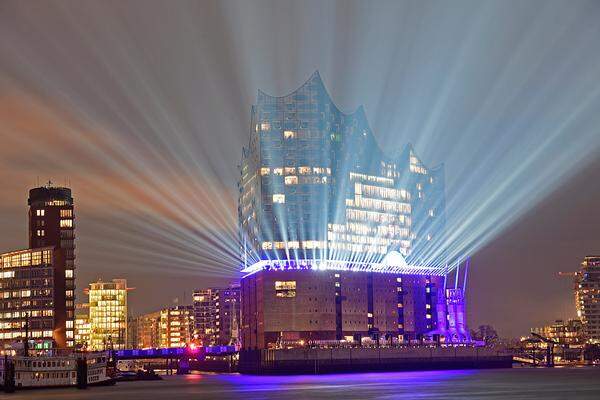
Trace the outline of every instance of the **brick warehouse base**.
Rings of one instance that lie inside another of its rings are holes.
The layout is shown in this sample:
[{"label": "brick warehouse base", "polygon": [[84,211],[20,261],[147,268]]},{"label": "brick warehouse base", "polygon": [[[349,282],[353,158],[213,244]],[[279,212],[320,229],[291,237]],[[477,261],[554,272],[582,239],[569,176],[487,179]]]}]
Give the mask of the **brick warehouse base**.
[{"label": "brick warehouse base", "polygon": [[241,333],[242,348],[248,350],[303,346],[307,344],[329,345],[333,342],[351,341],[360,342],[362,338],[379,338],[391,344],[406,344],[429,337],[446,337],[442,342],[470,343],[464,318],[464,303],[461,296],[454,296],[455,289],[445,290],[443,276],[436,276],[348,271],[286,269],[282,270],[261,270],[241,279],[242,320]]}]

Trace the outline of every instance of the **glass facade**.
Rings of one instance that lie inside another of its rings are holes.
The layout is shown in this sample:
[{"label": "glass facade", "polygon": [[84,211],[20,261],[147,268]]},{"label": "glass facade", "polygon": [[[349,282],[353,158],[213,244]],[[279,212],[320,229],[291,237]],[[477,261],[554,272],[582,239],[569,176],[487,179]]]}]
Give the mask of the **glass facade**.
[{"label": "glass facade", "polygon": [[115,279],[111,282],[96,282],[90,284],[89,293],[90,349],[96,351],[111,349],[124,349],[127,342],[127,289],[126,280],[122,279]]},{"label": "glass facade", "polygon": [[250,140],[248,147],[244,148],[240,169],[238,210],[243,263],[249,265],[260,260],[278,260],[320,259],[371,262],[380,262],[390,251],[399,251],[410,263],[426,265],[438,262],[439,254],[432,248],[444,228],[444,173],[442,167],[428,168],[419,159],[410,145],[398,152],[386,154],[380,149],[370,129],[362,107],[352,114],[345,114],[335,106],[316,71],[301,87],[286,96],[274,97],[259,91],[256,105],[252,107]]}]

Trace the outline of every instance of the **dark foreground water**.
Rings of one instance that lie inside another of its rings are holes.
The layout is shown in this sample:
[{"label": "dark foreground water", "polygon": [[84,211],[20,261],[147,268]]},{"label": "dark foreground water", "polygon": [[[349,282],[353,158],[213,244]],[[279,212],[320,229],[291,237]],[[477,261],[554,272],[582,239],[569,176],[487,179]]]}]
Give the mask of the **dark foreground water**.
[{"label": "dark foreground water", "polygon": [[583,368],[563,369],[544,369],[478,370],[348,374],[311,376],[250,376],[234,374],[197,374],[185,376],[170,376],[161,381],[120,383],[112,387],[97,387],[82,391],[75,389],[57,389],[38,391],[24,391],[9,395],[0,394],[2,398],[18,400],[53,399],[143,400],[236,399],[335,399],[339,400],[356,399],[593,399],[600,400],[600,368]]}]

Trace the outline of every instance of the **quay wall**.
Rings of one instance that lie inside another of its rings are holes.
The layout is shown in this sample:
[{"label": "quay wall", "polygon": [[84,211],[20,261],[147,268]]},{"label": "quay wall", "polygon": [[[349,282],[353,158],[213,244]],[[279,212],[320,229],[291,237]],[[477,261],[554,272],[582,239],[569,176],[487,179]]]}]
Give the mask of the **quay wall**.
[{"label": "quay wall", "polygon": [[240,350],[239,369],[240,373],[257,374],[316,374],[346,372],[384,371],[421,370],[472,369],[495,368],[512,368],[512,356],[490,348],[480,347],[424,347],[380,348],[326,348],[312,349],[308,348],[282,349]]}]

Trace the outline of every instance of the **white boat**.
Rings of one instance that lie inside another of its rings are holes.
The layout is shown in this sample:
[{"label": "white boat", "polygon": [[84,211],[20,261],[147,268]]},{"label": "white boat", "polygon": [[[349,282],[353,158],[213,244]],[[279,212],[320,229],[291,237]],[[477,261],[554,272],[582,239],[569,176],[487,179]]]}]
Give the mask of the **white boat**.
[{"label": "white boat", "polygon": [[[87,365],[87,381],[88,385],[97,385],[110,384],[114,382],[107,372],[108,353],[96,353],[74,354],[66,356],[40,356],[32,357],[16,356],[8,357],[7,360],[14,363],[15,375],[15,389],[50,387],[63,387],[76,386],[78,382],[77,377],[77,360],[81,358],[85,358]],[[4,384],[5,366],[5,359],[3,356],[0,360],[0,385]]]}]

